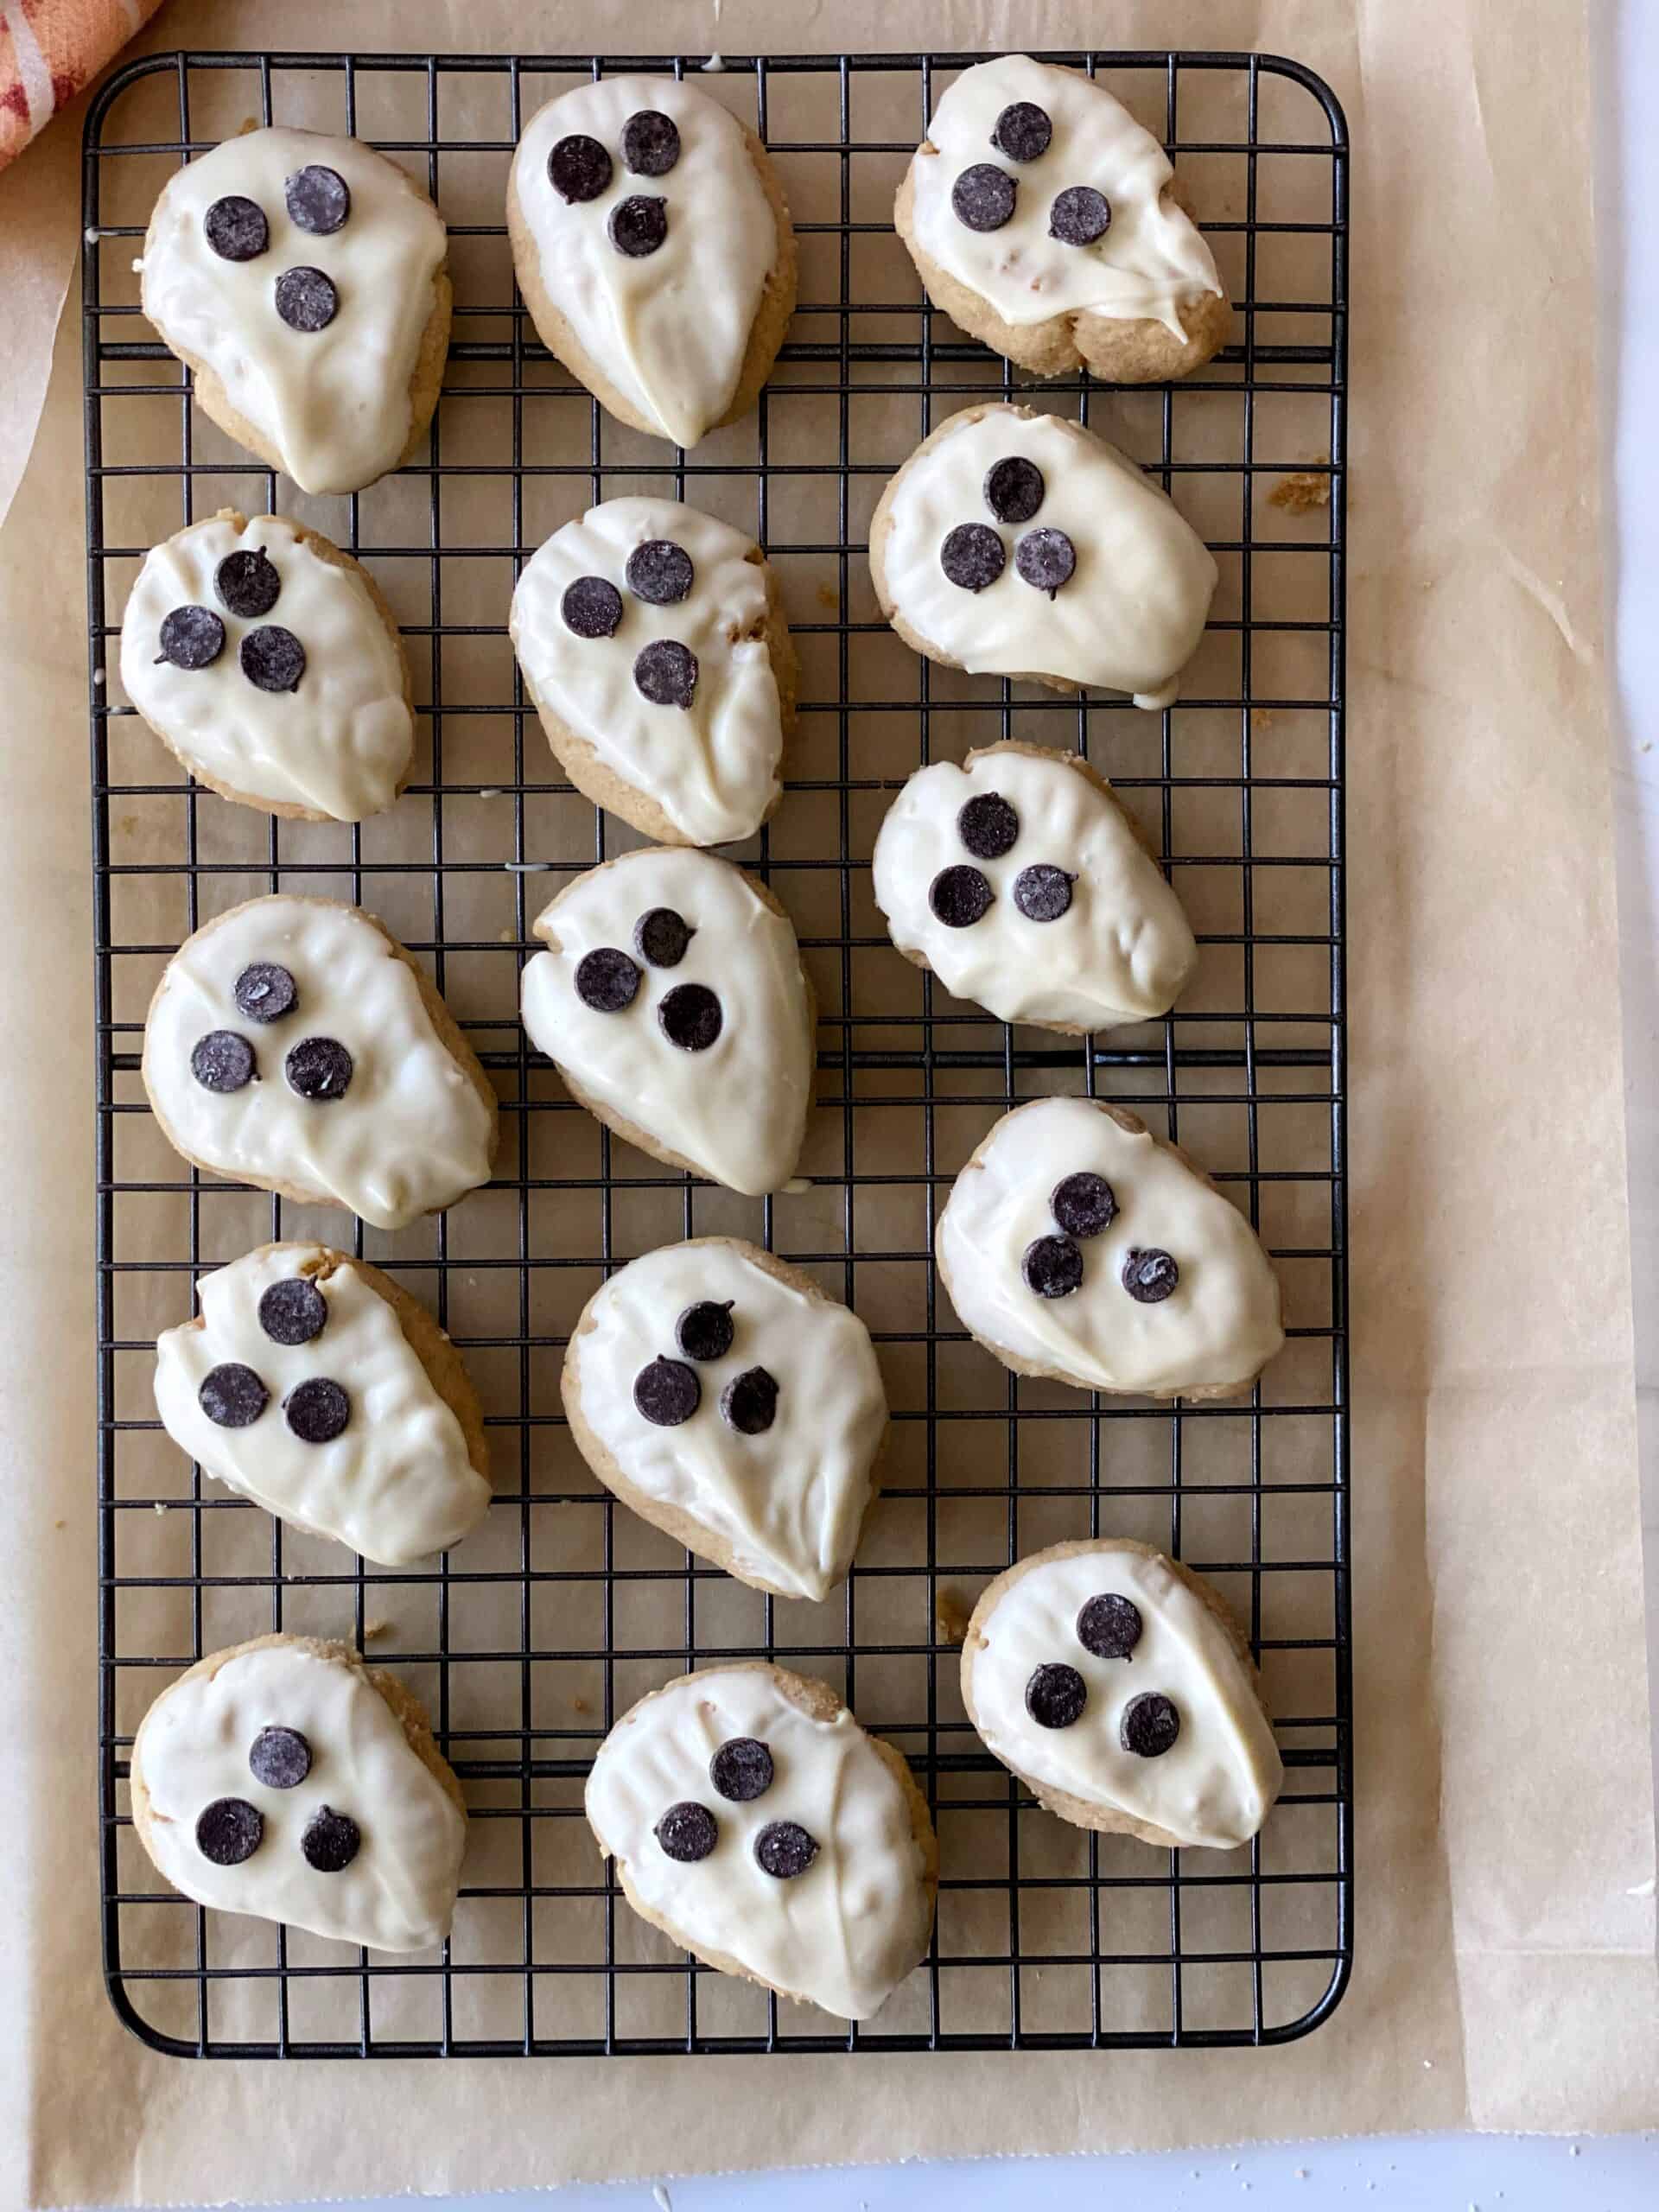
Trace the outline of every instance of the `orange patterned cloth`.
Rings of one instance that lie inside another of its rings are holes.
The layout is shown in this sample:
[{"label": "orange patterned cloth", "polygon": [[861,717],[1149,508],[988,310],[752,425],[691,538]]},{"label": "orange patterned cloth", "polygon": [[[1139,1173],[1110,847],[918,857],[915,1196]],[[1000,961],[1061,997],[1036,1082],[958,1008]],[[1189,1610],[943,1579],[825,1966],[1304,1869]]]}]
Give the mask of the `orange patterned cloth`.
[{"label": "orange patterned cloth", "polygon": [[162,0],[0,0],[0,169],[22,149],[58,111],[67,106],[158,9]]}]

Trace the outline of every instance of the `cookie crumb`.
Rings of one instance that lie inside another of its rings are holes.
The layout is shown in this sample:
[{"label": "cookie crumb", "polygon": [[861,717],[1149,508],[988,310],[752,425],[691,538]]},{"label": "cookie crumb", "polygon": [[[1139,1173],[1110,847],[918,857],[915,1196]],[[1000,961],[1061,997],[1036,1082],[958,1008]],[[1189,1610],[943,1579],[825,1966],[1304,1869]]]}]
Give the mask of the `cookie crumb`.
[{"label": "cookie crumb", "polygon": [[164,1516],[168,1510],[166,1503],[162,1501],[154,1501],[152,1510],[158,1516]]},{"label": "cookie crumb", "polygon": [[573,1695],[571,1700],[572,1710],[579,1713],[585,1713],[589,1710],[588,1701],[581,1695]]},{"label": "cookie crumb", "polygon": [[1285,477],[1269,495],[1269,503],[1292,515],[1301,515],[1319,508],[1328,507],[1331,501],[1331,479],[1327,474],[1311,472],[1297,472]]},{"label": "cookie crumb", "polygon": [[54,1525],[55,1529],[61,1530],[67,1528],[67,1520],[63,1518],[59,1518],[54,1521]]},{"label": "cookie crumb", "polygon": [[942,1590],[937,1594],[935,1608],[935,1627],[937,1638],[944,1642],[960,1645],[964,1640],[971,1613],[957,1593],[950,1590]]},{"label": "cookie crumb", "polygon": [[392,1624],[384,1618],[378,1617],[365,1623],[362,1633],[362,1642],[366,1643],[391,1632]]},{"label": "cookie crumb", "polygon": [[818,603],[828,611],[837,612],[840,606],[840,594],[837,587],[828,583],[820,583],[817,588],[816,594]]}]

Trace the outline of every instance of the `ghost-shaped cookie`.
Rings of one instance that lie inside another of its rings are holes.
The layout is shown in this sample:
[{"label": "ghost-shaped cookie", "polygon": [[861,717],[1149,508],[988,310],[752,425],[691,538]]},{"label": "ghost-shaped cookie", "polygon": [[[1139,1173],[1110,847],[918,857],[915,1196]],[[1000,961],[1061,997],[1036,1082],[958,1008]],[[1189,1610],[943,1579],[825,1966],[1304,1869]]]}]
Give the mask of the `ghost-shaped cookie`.
[{"label": "ghost-shaped cookie", "polygon": [[1128,693],[1144,708],[1163,708],[1178,697],[1179,675],[1201,639],[1219,572],[1211,552],[1168,498],[1121,452],[1077,423],[1007,403],[976,404],[952,416],[919,446],[884,490],[871,524],[869,563],[880,605],[900,637],[927,658],[972,671]]},{"label": "ghost-shaped cookie", "polygon": [[517,279],[542,340],[621,422],[686,448],[752,406],[780,345],[796,298],[797,248],[780,184],[760,139],[725,108],[692,83],[665,75],[630,73],[587,82],[547,103],[524,127],[510,173],[507,213]]},{"label": "ghost-shaped cookie", "polygon": [[972,1335],[1014,1372],[1056,1377],[1086,1389],[1162,1398],[1231,1396],[1245,1389],[1282,1345],[1280,1282],[1245,1217],[1174,1147],[1156,1138],[1132,1115],[1094,1099],[1047,1096],[1014,1109],[997,1122],[957,1178],[936,1230],[935,1259],[958,1316]]},{"label": "ghost-shaped cookie", "polygon": [[590,1299],[572,1335],[561,1379],[563,1402],[576,1442],[600,1479],[645,1518],[746,1582],[779,1596],[819,1600],[846,1578],[872,1494],[872,1469],[887,1429],[887,1402],[876,1356],[865,1325],[798,1269],[741,1240],[706,1237],[656,1249],[621,1268]]},{"label": "ghost-shaped cookie", "polygon": [[586,1816],[636,1911],[709,1964],[849,2019],[869,2018],[924,1957],[931,1929],[938,1854],[925,1802],[899,1753],[867,1732],[827,1684],[757,1661],[694,1672],[643,1698],[616,1723],[599,1750],[586,1789]]},{"label": "ghost-shaped cookie", "polygon": [[130,1761],[131,1812],[140,1841],[164,1878],[198,1904],[284,1923],[326,1937],[397,1954],[429,1948],[448,1935],[467,1831],[461,1788],[435,1746],[426,1712],[393,1675],[367,1667],[351,1646],[275,1634],[208,1656],[182,1675],[149,1707],[135,1738]]},{"label": "ghost-shaped cookie", "polygon": [[1154,1018],[1173,1005],[1197,963],[1197,946],[1179,903],[1102,777],[1078,756],[1012,741],[970,753],[962,765],[939,761],[912,774],[888,811],[874,842],[873,891],[898,950],[936,974],[954,995],[982,1003],[1000,1019],[1083,1033]]},{"label": "ghost-shaped cookie", "polygon": [[541,546],[518,578],[509,627],[525,682],[556,754],[579,790],[662,843],[705,846],[751,836],[781,798],[779,765],[796,688],[796,662],[773,574],[753,540],[715,518],[675,501],[629,497],[604,502],[564,524]]},{"label": "ghost-shaped cookie", "polygon": [[499,1130],[493,1090],[435,988],[372,915],[333,900],[274,893],[238,906],[200,928],[168,962],[152,1000],[145,1026],[143,1076],[152,1108],[173,1146],[199,1166],[307,1203],[338,1203],[379,1230],[401,1230],[488,1179]]},{"label": "ghost-shaped cookie", "polygon": [[275,514],[248,518],[227,509],[150,549],[128,599],[121,636],[121,683],[137,710],[197,779],[225,797],[284,817],[355,823],[391,805],[408,772],[416,734],[410,672],[395,620],[366,570],[321,535]]},{"label": "ghost-shaped cookie", "polygon": [[270,126],[233,137],[175,172],[162,189],[148,229],[142,262],[142,309],[170,350],[195,372],[195,397],[227,433],[309,493],[347,493],[366,486],[407,459],[423,435],[437,399],[452,311],[445,224],[429,199],[396,163],[356,140]]},{"label": "ghost-shaped cookie", "polygon": [[523,1021],[532,1042],[555,1062],[574,1096],[620,1135],[664,1162],[751,1196],[779,1191],[792,1174],[803,1144],[815,1076],[816,1007],[791,922],[765,885],[725,861],[698,850],[642,848],[580,875],[538,916],[533,929],[549,949],[527,963],[521,981]]},{"label": "ghost-shaped cookie", "polygon": [[969,1622],[961,1660],[963,1706],[987,1748],[1032,1788],[1045,1806],[1075,1824],[1173,1847],[1234,1848],[1258,1833],[1283,1783],[1283,1768],[1245,1641],[1213,1588],[1177,1562],[1133,1540],[1109,1537],[1058,1545],[1020,1560],[985,1589]]},{"label": "ghost-shaped cookie", "polygon": [[337,1539],[374,1563],[397,1568],[448,1548],[477,1524],[490,1503],[487,1456],[479,1402],[453,1345],[429,1313],[376,1267],[318,1244],[284,1243],[262,1246],[200,1281],[198,1317],[163,1333],[157,1344],[156,1405],[169,1436],[208,1472],[295,1528]]}]

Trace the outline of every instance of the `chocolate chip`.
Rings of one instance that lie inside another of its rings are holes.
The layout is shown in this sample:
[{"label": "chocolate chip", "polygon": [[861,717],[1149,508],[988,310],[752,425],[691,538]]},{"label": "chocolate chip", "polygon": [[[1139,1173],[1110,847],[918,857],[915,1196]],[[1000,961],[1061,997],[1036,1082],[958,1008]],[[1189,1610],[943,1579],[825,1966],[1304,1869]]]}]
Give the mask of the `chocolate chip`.
[{"label": "chocolate chip", "polygon": [[218,563],[213,583],[217,596],[229,613],[245,619],[256,619],[268,613],[278,599],[282,582],[274,563],[262,550],[239,550],[226,556]]},{"label": "chocolate chip", "polygon": [[638,599],[654,605],[669,605],[683,601],[690,594],[694,581],[694,568],[690,556],[672,540],[650,540],[634,548],[627,556],[625,571],[626,583]]},{"label": "chocolate chip", "polygon": [[961,807],[957,818],[957,832],[965,849],[977,858],[993,860],[1007,854],[1018,839],[1020,826],[1018,812],[1001,793],[987,792],[972,797]]},{"label": "chocolate chip", "polygon": [[676,1338],[680,1350],[688,1358],[702,1363],[718,1361],[730,1351],[734,1338],[732,1301],[702,1300],[682,1311],[676,1325]]},{"label": "chocolate chip", "polygon": [[218,1427],[240,1429],[251,1426],[262,1415],[269,1402],[269,1393],[262,1379],[251,1368],[238,1363],[227,1363],[213,1367],[202,1380],[198,1391],[199,1404],[206,1416]]},{"label": "chocolate chip", "polygon": [[730,1427],[745,1435],[758,1435],[770,1429],[775,1419],[779,1387],[775,1378],[764,1367],[755,1366],[746,1370],[723,1389],[720,1402],[721,1414]]},{"label": "chocolate chip", "polygon": [[617,947],[597,947],[583,956],[575,969],[575,986],[579,999],[592,1010],[608,1014],[622,1012],[633,1001],[640,982],[640,970],[630,957]]},{"label": "chocolate chip", "polygon": [[250,1042],[236,1033],[219,1029],[204,1035],[193,1048],[190,1063],[193,1077],[204,1089],[226,1096],[240,1090],[255,1076],[255,1056]]},{"label": "chocolate chip", "polygon": [[288,1427],[299,1440],[314,1446],[329,1443],[344,1432],[351,1420],[351,1402],[348,1394],[337,1382],[327,1377],[311,1377],[296,1385],[283,1401],[283,1411]]},{"label": "chocolate chip", "polygon": [[264,1834],[263,1817],[256,1807],[239,1798],[219,1798],[209,1803],[197,1818],[195,1837],[198,1851],[213,1864],[228,1866],[244,1863],[259,1848]]},{"label": "chocolate chip", "polygon": [[285,1076],[291,1089],[302,1098],[325,1103],[342,1096],[352,1081],[354,1064],[351,1054],[338,1040],[324,1035],[304,1038],[289,1051],[285,1062]]},{"label": "chocolate chip", "polygon": [[1015,880],[1013,893],[1015,906],[1027,919],[1038,923],[1049,923],[1062,918],[1071,906],[1073,877],[1054,864],[1037,863],[1022,870]]},{"label": "chocolate chip", "polygon": [[315,334],[327,327],[338,312],[339,296],[333,281],[321,269],[303,264],[284,270],[275,283],[276,312],[287,326],[302,334]]},{"label": "chocolate chip", "polygon": [[680,135],[672,119],[658,110],[639,111],[626,121],[620,137],[625,166],[632,174],[655,178],[668,175],[678,162],[681,152]]},{"label": "chocolate chip", "polygon": [[213,254],[232,263],[246,263],[266,251],[269,238],[267,220],[258,204],[242,195],[227,195],[213,201],[204,213],[203,226],[207,243]]},{"label": "chocolate chip", "polygon": [[633,680],[638,690],[651,703],[689,709],[694,697],[698,675],[698,661],[684,645],[674,639],[658,639],[643,648],[633,663]]},{"label": "chocolate chip", "polygon": [[1166,1251],[1155,1248],[1130,1250],[1122,1271],[1122,1287],[1138,1302],[1147,1304],[1160,1302],[1173,1293],[1179,1283],[1179,1270],[1175,1261]]},{"label": "chocolate chip", "polygon": [[303,1856],[313,1869],[325,1874],[343,1872],[359,1854],[362,1836],[355,1821],[326,1805],[321,1806],[302,1833],[301,1847]]},{"label": "chocolate chip", "polygon": [[1143,1634],[1142,1618],[1137,1606],[1128,1599],[1118,1593],[1101,1593],[1087,1600],[1077,1615],[1076,1627],[1079,1641],[1091,1654],[1103,1658],[1122,1658],[1130,1656]]},{"label": "chocolate chip", "polygon": [[668,229],[667,203],[664,199],[643,195],[632,195],[617,203],[608,219],[607,229],[613,247],[626,257],[645,257],[658,251],[665,241]]},{"label": "chocolate chip", "polygon": [[978,868],[957,864],[938,873],[929,888],[929,904],[936,918],[947,927],[957,929],[970,927],[981,920],[995,901],[989,882]]},{"label": "chocolate chip", "polygon": [[821,1846],[804,1828],[793,1821],[770,1822],[759,1832],[753,1846],[754,1858],[764,1871],[779,1880],[795,1878],[806,1872],[817,1856]]},{"label": "chocolate chip", "polygon": [[275,1343],[291,1347],[312,1342],[321,1334],[328,1318],[328,1305],[318,1286],[308,1277],[302,1275],[280,1280],[268,1286],[258,1301],[257,1316],[263,1332]]},{"label": "chocolate chip", "polygon": [[1084,1239],[1103,1234],[1115,1218],[1118,1208],[1114,1190],[1102,1175],[1084,1170],[1064,1178],[1052,1190],[1050,1198],[1050,1209],[1058,1227],[1072,1238]]},{"label": "chocolate chip", "polygon": [[238,1008],[248,1019],[264,1025],[291,1014],[297,1002],[297,988],[292,974],[280,964],[263,962],[250,964],[237,976],[232,992]]},{"label": "chocolate chip", "polygon": [[1046,111],[1035,103],[1020,100],[1005,106],[996,119],[989,142],[1009,158],[1023,163],[1039,159],[1047,149],[1052,136],[1052,120]]},{"label": "chocolate chip", "polygon": [[226,637],[222,621],[213,611],[199,605],[189,605],[173,609],[162,620],[159,636],[160,650],[156,664],[169,664],[185,671],[197,671],[212,664],[223,651]]},{"label": "chocolate chip", "polygon": [[658,1020],[669,1041],[687,1052],[702,1052],[714,1046],[724,1026],[721,1002],[714,992],[702,984],[689,983],[677,986],[664,995],[657,1007]]},{"label": "chocolate chip", "polygon": [[586,203],[600,196],[610,184],[613,170],[610,156],[601,143],[585,134],[572,134],[558,140],[550,153],[547,163],[549,180],[560,197],[568,203]]},{"label": "chocolate chip", "polygon": [[260,690],[275,694],[296,691],[306,666],[305,652],[297,639],[287,628],[272,625],[251,630],[244,636],[239,650],[240,664],[246,677]]},{"label": "chocolate chip", "polygon": [[318,163],[302,167],[285,180],[284,198],[289,215],[296,226],[312,236],[329,236],[340,231],[351,213],[351,194],[346,181],[334,168]]},{"label": "chocolate chip", "polygon": [[620,623],[624,610],[620,594],[608,580],[590,575],[578,578],[567,587],[560,605],[563,622],[577,636],[588,640],[613,636]]},{"label": "chocolate chip", "polygon": [[1111,206],[1104,195],[1090,185],[1067,188],[1056,197],[1050,210],[1049,234],[1061,242],[1080,246],[1090,245],[1105,234],[1112,219]]},{"label": "chocolate chip", "polygon": [[986,525],[972,524],[955,526],[944,539],[940,551],[940,565],[948,580],[963,590],[976,593],[996,582],[1007,561],[1005,547],[998,533]]},{"label": "chocolate chip", "polygon": [[1158,1693],[1144,1693],[1129,1700],[1120,1719],[1120,1741],[1125,1750],[1141,1758],[1159,1758],[1171,1750],[1179,1738],[1180,1723],[1179,1713],[1168,1697]]},{"label": "chocolate chip", "polygon": [[983,479],[982,495],[988,509],[1001,523],[1020,524],[1030,519],[1040,507],[1046,493],[1046,481],[1039,467],[1021,456],[1007,456],[995,463]]},{"label": "chocolate chip", "polygon": [[1046,1236],[1035,1240],[1025,1249],[1021,1262],[1022,1275],[1028,1288],[1043,1299],[1052,1300],[1073,1294],[1081,1287],[1084,1278],[1083,1255],[1067,1236]]},{"label": "chocolate chip", "polygon": [[296,1787],[307,1778],[312,1764],[311,1748],[305,1736],[297,1730],[279,1726],[264,1727],[254,1740],[249,1753],[249,1768],[257,1780],[270,1789],[286,1789]]},{"label": "chocolate chip", "polygon": [[1071,539],[1063,531],[1046,525],[1024,533],[1016,543],[1014,556],[1016,572],[1027,584],[1046,594],[1052,600],[1074,574],[1077,556]]},{"label": "chocolate chip", "polygon": [[701,1403],[701,1385],[693,1369],[683,1362],[659,1357],[640,1370],[634,1380],[632,1395],[635,1407],[643,1418],[654,1426],[670,1427],[680,1426],[696,1412]]},{"label": "chocolate chip", "polygon": [[1025,1700],[1029,1715],[1041,1727],[1053,1731],[1071,1727],[1081,1718],[1087,1702],[1087,1688],[1080,1674],[1066,1663],[1042,1663],[1033,1671],[1026,1686]]},{"label": "chocolate chip", "polygon": [[675,909],[658,906],[640,917],[633,931],[635,949],[647,963],[658,969],[678,966],[696,931]]},{"label": "chocolate chip", "polygon": [[719,1795],[734,1802],[753,1802],[769,1789],[774,1778],[774,1764],[767,1745],[758,1738],[741,1737],[728,1739],[717,1749],[710,1760],[709,1777]]},{"label": "chocolate chip", "polygon": [[656,1824],[653,1833],[664,1854],[677,1862],[692,1864],[707,1858],[714,1851],[718,1839],[718,1824],[711,1810],[694,1801],[682,1801],[670,1806]]},{"label": "chocolate chip", "polygon": [[953,211],[963,226],[977,232],[995,232],[1007,224],[1014,213],[1016,194],[1016,181],[992,163],[979,163],[964,169],[954,181],[951,195]]}]

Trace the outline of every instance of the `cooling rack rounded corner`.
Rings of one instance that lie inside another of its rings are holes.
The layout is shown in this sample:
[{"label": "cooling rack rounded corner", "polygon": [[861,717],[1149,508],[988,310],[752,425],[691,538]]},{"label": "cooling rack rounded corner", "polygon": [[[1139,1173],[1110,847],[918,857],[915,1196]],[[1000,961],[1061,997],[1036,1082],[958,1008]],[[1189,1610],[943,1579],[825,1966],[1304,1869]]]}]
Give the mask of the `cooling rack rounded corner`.
[{"label": "cooling rack rounded corner", "polygon": [[192,2059],[207,2055],[201,2040],[182,2037],[168,2031],[145,2017],[139,2005],[124,1969],[118,1966],[105,1964],[103,1974],[104,1988],[111,2008],[121,2025],[143,2046],[169,2057]]}]

